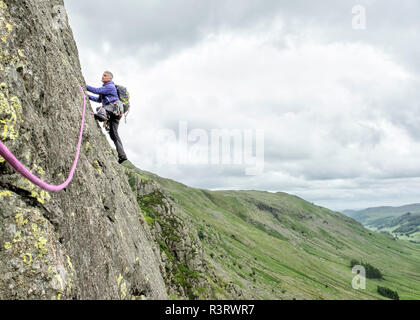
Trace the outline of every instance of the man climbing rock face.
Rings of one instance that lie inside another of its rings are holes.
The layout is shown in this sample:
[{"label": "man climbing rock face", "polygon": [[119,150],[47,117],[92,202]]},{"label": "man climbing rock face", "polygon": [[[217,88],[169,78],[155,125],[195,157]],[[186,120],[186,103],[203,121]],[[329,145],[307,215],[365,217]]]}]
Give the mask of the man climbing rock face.
[{"label": "man climbing rock face", "polygon": [[106,122],[109,127],[106,129],[109,131],[110,137],[114,143],[118,153],[119,163],[126,161],[127,159],[121,140],[118,133],[118,129],[121,116],[116,116],[113,111],[114,111],[114,103],[119,100],[117,90],[113,81],[113,75],[110,71],[105,71],[102,77],[103,86],[100,88],[95,88],[88,85],[86,87],[87,91],[91,92],[100,96],[96,97],[89,94],[89,99],[95,102],[102,103],[103,107],[106,111],[108,115],[108,121]]}]

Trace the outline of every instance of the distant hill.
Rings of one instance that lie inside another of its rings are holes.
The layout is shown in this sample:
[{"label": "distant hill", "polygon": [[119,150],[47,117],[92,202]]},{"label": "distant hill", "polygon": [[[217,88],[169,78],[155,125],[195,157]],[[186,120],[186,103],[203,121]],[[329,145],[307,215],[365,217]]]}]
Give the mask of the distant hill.
[{"label": "distant hill", "polygon": [[379,232],[388,233],[401,239],[420,243],[420,204],[411,204],[398,207],[382,207],[370,208],[358,211],[354,210],[346,210],[342,212],[361,223],[365,226],[371,229]]},{"label": "distant hill", "polygon": [[379,207],[374,207],[361,210],[344,210],[343,213],[352,218],[356,220],[364,225],[366,225],[375,220],[388,217],[397,217],[409,212],[412,213],[420,213],[420,203],[415,204],[411,204],[398,207],[385,206]]}]

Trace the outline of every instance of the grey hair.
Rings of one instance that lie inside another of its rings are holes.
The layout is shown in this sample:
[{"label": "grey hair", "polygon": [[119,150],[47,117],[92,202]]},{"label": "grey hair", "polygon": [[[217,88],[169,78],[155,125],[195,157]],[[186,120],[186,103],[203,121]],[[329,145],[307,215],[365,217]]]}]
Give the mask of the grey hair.
[{"label": "grey hair", "polygon": [[113,73],[109,71],[107,71],[103,72],[111,76],[112,80],[113,78]]}]

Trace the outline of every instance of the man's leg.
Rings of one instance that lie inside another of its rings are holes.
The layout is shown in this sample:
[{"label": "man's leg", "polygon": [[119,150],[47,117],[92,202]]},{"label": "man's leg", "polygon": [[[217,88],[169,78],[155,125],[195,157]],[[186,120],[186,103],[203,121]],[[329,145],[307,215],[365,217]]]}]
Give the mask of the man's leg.
[{"label": "man's leg", "polygon": [[121,162],[128,159],[123,148],[123,146],[120,138],[118,133],[119,121],[119,120],[114,117],[111,116],[110,121],[109,119],[110,131],[110,136],[114,143],[116,147],[118,153],[119,161]]}]

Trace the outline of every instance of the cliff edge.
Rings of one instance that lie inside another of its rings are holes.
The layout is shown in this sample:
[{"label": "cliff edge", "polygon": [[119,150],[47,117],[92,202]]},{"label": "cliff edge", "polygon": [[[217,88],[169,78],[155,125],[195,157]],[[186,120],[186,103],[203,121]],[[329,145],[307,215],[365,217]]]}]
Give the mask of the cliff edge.
[{"label": "cliff edge", "polygon": [[[166,288],[159,267],[160,253],[144,220],[123,168],[118,165],[115,154],[94,119],[87,114],[80,157],[75,176],[68,188],[58,193],[49,193],[41,190],[13,171],[0,157],[0,299],[168,299]],[[0,0],[0,139],[28,169],[48,183],[57,184],[64,182],[73,163],[81,121],[83,98],[78,85],[85,86],[80,66],[77,47],[61,0]]]}]

